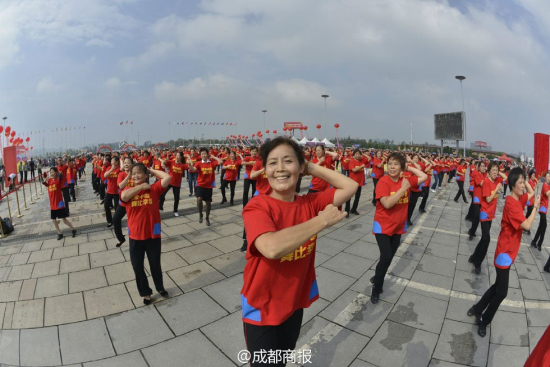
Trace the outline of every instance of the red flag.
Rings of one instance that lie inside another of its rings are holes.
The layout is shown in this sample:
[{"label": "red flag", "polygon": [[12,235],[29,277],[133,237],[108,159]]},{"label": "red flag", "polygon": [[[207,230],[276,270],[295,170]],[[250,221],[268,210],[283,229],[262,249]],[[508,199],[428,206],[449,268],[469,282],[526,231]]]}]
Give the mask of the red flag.
[{"label": "red flag", "polygon": [[550,367],[550,326],[549,326],[537,344],[531,355],[525,363],[524,367]]}]

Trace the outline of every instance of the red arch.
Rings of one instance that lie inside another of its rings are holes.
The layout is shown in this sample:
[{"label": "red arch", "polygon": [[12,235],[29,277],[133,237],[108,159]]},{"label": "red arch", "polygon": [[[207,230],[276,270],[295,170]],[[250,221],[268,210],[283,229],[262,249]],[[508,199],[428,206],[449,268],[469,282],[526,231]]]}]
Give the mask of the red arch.
[{"label": "red arch", "polygon": [[153,145],[153,149],[157,149],[158,146],[163,146],[167,148],[169,148],[169,146],[167,144],[163,143],[157,143],[154,147]]},{"label": "red arch", "polygon": [[109,146],[100,146],[97,151],[97,153],[100,153],[102,149],[107,149],[112,152],[112,148]]},{"label": "red arch", "polygon": [[134,150],[138,150],[136,146],[134,145],[128,144],[123,147],[123,151],[125,151],[129,148],[133,148]]}]

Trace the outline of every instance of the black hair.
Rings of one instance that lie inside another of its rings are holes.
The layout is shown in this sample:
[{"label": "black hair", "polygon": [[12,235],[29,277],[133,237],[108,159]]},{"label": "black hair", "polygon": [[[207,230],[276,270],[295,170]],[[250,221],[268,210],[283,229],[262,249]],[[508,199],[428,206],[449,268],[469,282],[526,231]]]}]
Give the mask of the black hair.
[{"label": "black hair", "polygon": [[116,155],[111,158],[114,159],[116,163],[120,163],[120,159],[119,156]]},{"label": "black hair", "polygon": [[133,165],[134,162],[131,156],[128,156],[124,158],[123,162],[127,160],[128,158],[130,160]]},{"label": "black hair", "polygon": [[138,170],[145,174],[149,173],[148,172],[148,168],[142,163],[136,163],[132,165],[130,172],[132,172],[134,168],[138,168]]},{"label": "black hair", "polygon": [[322,144],[318,144],[315,146],[315,150],[317,147],[321,147],[323,152],[325,152],[325,146]]},{"label": "black hair", "polygon": [[402,172],[403,171],[405,170],[406,163],[406,159],[403,155],[403,154],[396,152],[392,152],[388,157],[387,162],[389,163],[390,160],[395,160],[400,164]]},{"label": "black hair", "polygon": [[258,151],[258,147],[254,146],[250,147],[250,152],[252,152],[254,150]]},{"label": "black hair", "polygon": [[488,166],[487,170],[489,173],[491,169],[496,166],[497,168],[499,167],[499,163],[496,161],[491,161]]},{"label": "black hair", "polygon": [[202,147],[201,149],[200,147],[199,153],[200,155],[203,151],[207,152],[208,155],[209,151],[208,148],[204,147]]},{"label": "black hair", "polygon": [[359,149],[354,149],[353,153],[351,154],[354,155],[358,152],[361,153],[361,150]]},{"label": "black hair", "polygon": [[461,165],[463,165],[465,163],[465,159],[463,158],[462,158],[459,163]]},{"label": "black hair", "polygon": [[530,179],[533,174],[536,174],[536,170],[535,169],[531,169],[528,174],[528,178]]},{"label": "black hair", "polygon": [[49,169],[52,170],[56,173],[58,173],[58,171],[57,167],[53,166]]},{"label": "black hair", "polygon": [[287,145],[291,147],[294,151],[299,164],[301,166],[305,164],[305,160],[301,148],[295,141],[290,138],[282,136],[279,136],[265,143],[261,146],[260,153],[261,158],[265,167],[269,155],[272,150],[281,145]]},{"label": "black hair", "polygon": [[525,181],[526,179],[525,173],[520,167],[516,167],[512,169],[511,169],[509,174],[508,177],[508,183],[511,188],[514,188],[516,184],[520,177],[523,177]]}]

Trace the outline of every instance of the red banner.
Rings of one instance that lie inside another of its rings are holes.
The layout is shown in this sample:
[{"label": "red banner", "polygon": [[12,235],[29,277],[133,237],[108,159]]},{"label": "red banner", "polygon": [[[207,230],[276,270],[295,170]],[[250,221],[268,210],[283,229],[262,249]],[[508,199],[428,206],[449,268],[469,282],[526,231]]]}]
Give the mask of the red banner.
[{"label": "red banner", "polygon": [[542,175],[548,170],[549,156],[549,150],[550,136],[546,134],[538,133],[534,133],[534,159],[535,169],[538,176]]},{"label": "red banner", "polygon": [[284,122],[284,127],[292,129],[298,129],[303,126],[301,122]]}]

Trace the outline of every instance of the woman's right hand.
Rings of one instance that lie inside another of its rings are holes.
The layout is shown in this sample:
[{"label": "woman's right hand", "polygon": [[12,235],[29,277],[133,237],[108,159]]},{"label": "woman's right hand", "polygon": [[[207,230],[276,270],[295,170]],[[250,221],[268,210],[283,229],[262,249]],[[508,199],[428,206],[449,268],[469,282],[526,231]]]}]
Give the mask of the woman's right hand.
[{"label": "woman's right hand", "polygon": [[346,212],[341,212],[338,208],[331,204],[329,204],[324,210],[319,212],[318,217],[319,217],[325,221],[326,225],[326,227],[329,227],[339,222],[344,218],[346,217]]},{"label": "woman's right hand", "polygon": [[411,187],[411,185],[407,178],[403,178],[402,183],[402,189],[407,190]]}]

